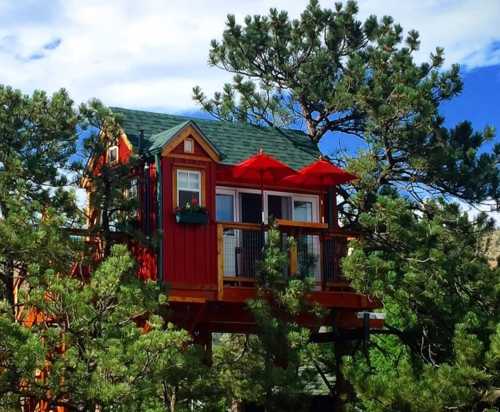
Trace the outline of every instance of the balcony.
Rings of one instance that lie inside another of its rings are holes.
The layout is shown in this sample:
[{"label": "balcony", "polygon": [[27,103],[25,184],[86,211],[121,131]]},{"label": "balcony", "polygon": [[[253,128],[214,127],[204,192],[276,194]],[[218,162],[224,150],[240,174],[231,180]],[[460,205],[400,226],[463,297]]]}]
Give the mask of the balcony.
[{"label": "balcony", "polygon": [[[282,235],[283,246],[285,249],[289,237],[293,236],[295,243],[289,250],[288,266],[283,268],[283,276],[309,276],[314,278],[314,292],[352,291],[349,284],[343,277],[341,267],[341,260],[348,252],[347,242],[356,235],[340,228],[330,229],[327,224],[278,220],[278,228]],[[262,254],[267,234],[267,227],[252,223],[218,222],[218,268],[219,290],[223,293],[231,288],[254,288],[259,263],[262,259]]]}]

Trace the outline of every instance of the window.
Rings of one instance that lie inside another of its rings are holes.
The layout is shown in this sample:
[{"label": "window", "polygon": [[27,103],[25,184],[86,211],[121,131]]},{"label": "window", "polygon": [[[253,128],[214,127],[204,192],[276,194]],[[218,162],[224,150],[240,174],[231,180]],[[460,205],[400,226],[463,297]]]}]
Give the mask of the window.
[{"label": "window", "polygon": [[132,199],[137,200],[138,198],[138,181],[135,177],[134,179],[131,179],[129,188],[127,188],[125,193],[125,197],[130,200]]},{"label": "window", "polygon": [[187,203],[192,204],[193,201],[201,205],[203,200],[201,190],[201,171],[183,170],[177,170],[177,206],[181,207],[185,207]]},{"label": "window", "polygon": [[287,196],[275,195],[268,195],[267,197],[268,205],[267,203],[268,209],[268,216],[277,219],[287,219],[287,220],[291,219],[291,197]]},{"label": "window", "polygon": [[108,164],[114,164],[118,162],[118,152],[119,154],[118,146],[114,145],[114,146],[109,147],[107,151],[107,160]]},{"label": "window", "polygon": [[185,139],[184,142],[184,152],[187,153],[194,153],[194,141],[191,139]]},{"label": "window", "polygon": [[294,203],[294,208],[293,212],[295,221],[309,222],[313,222],[313,206],[311,201],[304,201],[294,200],[293,205]]},{"label": "window", "polygon": [[216,199],[216,217],[217,221],[230,222],[234,222],[234,196],[230,194],[217,194]]}]

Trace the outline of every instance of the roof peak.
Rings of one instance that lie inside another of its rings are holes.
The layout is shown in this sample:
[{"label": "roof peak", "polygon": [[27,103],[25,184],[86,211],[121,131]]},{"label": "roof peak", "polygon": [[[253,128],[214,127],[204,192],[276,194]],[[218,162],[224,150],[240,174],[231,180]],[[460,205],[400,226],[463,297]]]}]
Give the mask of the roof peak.
[{"label": "roof peak", "polygon": [[122,127],[133,146],[137,148],[140,137],[141,130],[144,130],[144,150],[155,149],[180,127],[182,123],[191,122],[202,131],[204,135],[221,154],[221,161],[226,164],[237,164],[262,148],[268,153],[288,164],[293,168],[299,168],[315,159],[320,153],[317,146],[310,141],[304,132],[292,129],[280,130],[271,127],[255,126],[239,123],[181,115],[174,115],[158,112],[117,107],[109,108],[122,117],[120,121]]}]

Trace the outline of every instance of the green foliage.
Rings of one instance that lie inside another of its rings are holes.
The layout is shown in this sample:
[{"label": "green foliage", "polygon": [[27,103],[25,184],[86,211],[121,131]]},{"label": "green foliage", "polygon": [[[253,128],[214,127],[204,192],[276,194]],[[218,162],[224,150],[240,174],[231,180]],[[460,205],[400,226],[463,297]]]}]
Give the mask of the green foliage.
[{"label": "green foliage", "polygon": [[[242,24],[238,24],[234,16],[229,15],[221,41],[212,40],[209,57],[210,64],[234,74],[233,82],[226,85],[209,100],[197,86],[194,90],[194,99],[208,112],[221,119],[281,128],[291,126],[305,128],[310,139],[316,143],[326,136],[348,139],[352,134],[366,144],[366,154],[354,162],[340,154],[339,161],[344,161],[364,180],[368,178],[374,185],[375,194],[382,185],[402,186],[419,194],[423,187],[432,193],[451,194],[469,201],[482,201],[489,197],[498,197],[499,175],[496,167],[500,146],[495,147],[492,153],[481,153],[480,147],[494,136],[490,127],[481,133],[472,131],[470,123],[464,122],[447,131],[439,114],[439,105],[457,95],[463,89],[458,66],[454,65],[448,70],[443,69],[444,51],[440,47],[429,57],[429,61],[419,64],[413,60],[419,46],[419,34],[411,29],[403,37],[403,28],[387,15],[380,19],[372,15],[363,22],[358,19],[358,7],[354,0],[336,4],[334,9],[322,8],[317,0],[312,0],[298,19],[290,19],[285,11],[270,10],[267,16],[247,16]],[[358,209],[370,210],[373,192],[358,193],[357,201],[352,200],[352,193],[340,189],[343,199],[341,211],[347,212],[355,222]],[[479,179],[484,185],[473,184]]]},{"label": "green foliage", "polygon": [[[110,148],[118,144],[121,135],[120,120],[112,111],[98,100],[93,100],[80,106],[81,127],[86,136],[84,142],[84,158],[88,160],[87,164],[82,173],[82,181],[90,192],[89,199],[91,216],[88,216],[90,232],[100,236],[103,242],[103,256],[108,256],[114,243],[123,239],[124,235],[144,243],[147,241],[143,231],[137,226],[138,196],[133,196],[133,192],[138,193],[138,182],[144,183],[144,176],[147,172],[137,153],[132,153],[128,159],[118,159],[118,162],[110,162],[107,156]],[[113,232],[120,232],[122,238],[113,236]]]},{"label": "green foliage", "polygon": [[[315,317],[312,305],[308,304],[305,296],[312,288],[310,278],[302,279],[287,275],[289,246],[294,244],[294,238],[289,238],[285,244],[278,228],[273,223],[267,232],[267,240],[257,279],[257,298],[247,303],[257,323],[257,338],[250,337],[245,340],[244,352],[237,356],[248,359],[235,371],[229,372],[223,357],[219,364],[222,376],[235,374],[246,375],[245,379],[255,388],[251,394],[247,394],[244,387],[236,386],[232,392],[236,399],[249,399],[264,406],[268,410],[289,410],[292,406],[300,411],[305,405],[298,402],[317,373],[314,369],[304,367],[309,361],[309,357],[314,345],[309,342],[310,331],[298,323],[298,316],[308,314]],[[229,348],[236,343],[241,342],[241,338],[228,339],[227,344]],[[231,351],[226,348],[221,350],[219,357],[223,354],[230,355]],[[244,398],[245,395],[250,395],[250,398]]]},{"label": "green foliage", "polygon": [[[125,247],[116,245],[112,250],[110,257],[99,266],[88,282],[49,270],[39,274],[37,266],[31,267],[28,281],[31,288],[21,294],[20,299],[26,314],[39,314],[38,321],[29,327],[14,322],[7,312],[2,312],[0,323],[2,330],[9,329],[0,344],[7,349],[8,368],[0,374],[1,389],[7,401],[27,395],[36,400],[49,399],[59,405],[90,410],[98,406],[105,410],[171,410],[204,396],[206,384],[207,369],[187,332],[164,324],[159,312],[160,304],[164,299],[153,282],[142,282],[136,277],[133,261]],[[36,376],[35,369],[41,370],[44,376]]]},{"label": "green foliage", "polygon": [[353,243],[353,253],[343,261],[344,271],[356,287],[383,300],[386,314],[386,326],[396,337],[376,336],[372,338],[371,365],[358,356],[351,363],[349,370],[366,410],[381,410],[436,411],[451,408],[465,411],[474,410],[488,403],[484,400],[499,384],[498,368],[495,362],[495,339],[500,320],[499,309],[500,269],[489,266],[485,250],[487,244],[484,239],[494,226],[484,215],[480,215],[473,221],[455,205],[437,201],[426,201],[417,214],[413,203],[395,196],[380,196],[372,211],[361,215],[359,220],[372,236]]},{"label": "green foliage", "polygon": [[[72,156],[76,149],[76,138],[75,129],[77,117],[73,107],[73,103],[64,90],[60,90],[49,97],[45,92],[36,91],[30,96],[8,87],[0,86],[0,298],[6,298],[13,309],[14,301],[14,278],[22,276],[29,264],[35,262],[46,267],[52,266],[59,267],[66,265],[71,254],[65,245],[69,239],[53,227],[55,223],[69,227],[78,222],[79,218],[75,202],[75,191],[68,188]],[[47,248],[41,249],[42,244]]]},{"label": "green foliage", "polygon": [[[271,9],[267,16],[248,16],[241,25],[230,14],[222,39],[211,43],[209,63],[235,75],[211,100],[198,87],[194,89],[194,98],[208,112],[221,119],[281,128],[291,126],[303,128],[313,143],[327,137],[342,140],[356,136],[365,146],[353,157],[341,152],[331,156],[361,178],[351,187],[336,187],[340,200],[338,207],[344,224],[361,232],[364,238],[352,243],[352,254],[342,262],[344,271],[358,290],[375,296],[383,302],[386,315],[386,334],[373,336],[368,359],[356,352],[346,370],[356,387],[358,398],[356,407],[362,410],[481,410],[494,400],[498,383],[497,343],[499,270],[488,265],[486,250],[493,225],[483,214],[473,220],[449,201],[454,198],[473,204],[499,200],[499,144],[488,150],[484,147],[495,135],[491,128],[476,133],[467,121],[447,130],[439,113],[439,105],[460,93],[462,86],[458,65],[443,70],[444,51],[438,47],[426,63],[417,64],[413,59],[419,47],[419,33],[410,30],[403,37],[403,30],[391,17],[358,19],[358,6],[352,1],[336,4],[333,9],[322,8],[317,0],[312,0],[298,19],[290,19],[287,13]],[[324,350],[316,357],[322,364],[336,367],[331,350]]]},{"label": "green foliage", "polygon": [[232,84],[226,84],[222,93],[216,93],[213,99],[207,99],[198,87],[194,91],[195,99],[208,111],[222,118],[281,126],[305,121],[310,138],[317,142],[329,131],[371,135],[408,125],[429,128],[438,103],[458,93],[462,86],[458,73],[458,66],[454,66],[448,71],[441,70],[443,62],[443,50],[439,48],[430,57],[430,62],[417,65],[412,59],[419,46],[418,32],[412,31],[403,39],[403,29],[388,16],[379,19],[371,15],[364,23],[357,19],[358,8],[356,2],[337,3],[334,9],[322,8],[317,0],[312,0],[298,19],[290,19],[285,11],[270,10],[268,16],[247,16],[242,26],[229,14],[221,42],[212,40],[209,58],[210,64],[235,74]]},{"label": "green foliage", "polygon": [[94,190],[94,207],[106,207],[107,225],[101,221],[89,228],[91,234],[102,234],[106,241],[105,254],[109,256],[89,277],[75,276],[74,265],[81,259],[82,243],[71,236],[72,228],[81,229],[83,214],[77,207],[74,189],[77,181],[66,178],[81,170],[81,165],[71,163],[76,150],[77,128],[87,136],[85,155],[96,158],[103,154],[119,134],[119,125],[110,111],[96,100],[81,106],[78,114],[64,90],[49,97],[40,91],[28,97],[5,86],[0,89],[0,247],[0,410],[19,410],[21,400],[28,398],[35,403],[41,400],[78,410],[94,410],[98,406],[103,410],[181,410],[206,397],[208,369],[188,333],[163,322],[165,297],[160,294],[156,283],[139,281],[135,272],[135,264],[124,246],[111,247],[117,240],[111,236],[117,218],[128,219],[127,213],[137,207],[137,200],[125,196],[135,159],[127,165],[103,165],[98,176],[90,173],[91,167],[84,169],[83,177]]}]

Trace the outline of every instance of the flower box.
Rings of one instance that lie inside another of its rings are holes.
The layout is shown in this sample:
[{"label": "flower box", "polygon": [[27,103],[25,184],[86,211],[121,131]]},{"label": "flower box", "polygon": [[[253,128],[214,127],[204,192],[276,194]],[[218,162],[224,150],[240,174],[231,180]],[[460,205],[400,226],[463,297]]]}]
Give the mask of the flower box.
[{"label": "flower box", "polygon": [[176,223],[193,224],[208,224],[209,217],[207,213],[203,211],[192,211],[180,210],[176,212]]}]

